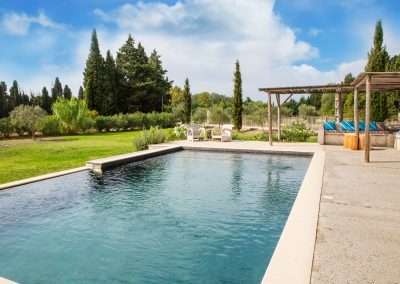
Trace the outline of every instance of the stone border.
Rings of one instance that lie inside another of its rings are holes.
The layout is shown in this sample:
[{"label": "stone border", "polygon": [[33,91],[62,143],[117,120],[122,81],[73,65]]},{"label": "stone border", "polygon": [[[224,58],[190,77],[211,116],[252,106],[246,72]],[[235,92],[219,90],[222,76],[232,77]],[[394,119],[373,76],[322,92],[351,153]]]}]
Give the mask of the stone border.
[{"label": "stone border", "polygon": [[124,154],[107,158],[99,159],[86,162],[86,167],[90,169],[96,173],[102,173],[103,170],[107,169],[131,162],[138,161],[150,158],[183,150],[182,146],[166,146],[162,147],[158,147],[154,149],[145,150],[127,154]]},{"label": "stone border", "polygon": [[48,174],[38,176],[30,178],[19,180],[13,182],[2,184],[0,184],[0,190],[2,190],[23,185],[40,181],[57,177],[74,173],[86,170],[88,170],[88,167],[84,166],[85,167],[80,167],[62,171],[60,171]]},{"label": "stone border", "polygon": [[263,284],[310,283],[317,228],[324,169],[325,159],[325,152],[315,152],[314,156],[311,161],[285,226],[262,281]]}]

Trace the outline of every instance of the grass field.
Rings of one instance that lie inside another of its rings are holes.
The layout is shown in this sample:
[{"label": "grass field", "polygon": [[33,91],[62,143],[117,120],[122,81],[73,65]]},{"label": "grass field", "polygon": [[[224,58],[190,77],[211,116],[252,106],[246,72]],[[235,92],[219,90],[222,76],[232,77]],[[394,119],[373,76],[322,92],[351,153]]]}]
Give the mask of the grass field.
[{"label": "grass field", "polygon": [[5,140],[0,140],[0,184],[35,176],[67,169],[83,166],[88,160],[116,155],[134,151],[132,141],[134,137],[140,134],[139,130],[134,132],[110,133],[56,137],[52,138],[43,138],[33,141],[29,139]]},{"label": "grass field", "polygon": [[[31,177],[77,167],[84,166],[86,161],[126,153],[133,152],[134,150],[132,141],[134,137],[140,135],[140,131],[130,132],[108,133],[42,138],[37,138],[34,142],[30,139],[0,140],[0,184]],[[266,140],[266,134],[261,131],[252,131],[240,132],[234,131],[234,139],[243,140]],[[316,142],[316,137],[311,137],[307,142]]]}]

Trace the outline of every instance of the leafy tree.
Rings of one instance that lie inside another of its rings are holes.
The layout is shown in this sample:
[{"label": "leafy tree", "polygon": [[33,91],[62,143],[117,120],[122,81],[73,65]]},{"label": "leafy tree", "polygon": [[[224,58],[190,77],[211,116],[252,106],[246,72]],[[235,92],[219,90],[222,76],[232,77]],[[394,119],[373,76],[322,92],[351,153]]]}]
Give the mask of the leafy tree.
[{"label": "leafy tree", "polygon": [[184,99],[184,96],[183,91],[180,87],[176,86],[172,86],[169,91],[169,95],[171,98],[171,106],[174,107],[181,103],[183,103]]},{"label": "leafy tree", "polygon": [[207,109],[205,108],[197,108],[194,112],[192,117],[193,121],[193,122],[201,124],[205,123],[207,120]]},{"label": "leafy tree", "polygon": [[317,113],[315,106],[305,105],[307,104],[303,104],[299,106],[299,116],[303,118],[309,117],[312,116],[316,116],[318,115],[318,111]]},{"label": "leafy tree", "polygon": [[20,105],[13,110],[10,114],[11,123],[15,128],[19,128],[27,131],[31,134],[33,139],[35,138],[35,134],[40,128],[40,122],[43,117],[45,117],[46,113],[43,109],[38,106]]},{"label": "leafy tree", "polygon": [[348,85],[352,83],[355,79],[353,75],[351,74],[353,73],[350,73],[346,74],[343,82],[341,83]]},{"label": "leafy tree", "polygon": [[64,98],[68,100],[70,100],[72,97],[72,92],[70,88],[69,89],[68,85],[65,85],[64,87],[63,94]]},{"label": "leafy tree", "polygon": [[319,110],[321,107],[321,103],[322,95],[320,94],[310,94],[306,101],[307,101],[307,105],[314,106],[316,110]]},{"label": "leafy tree", "polygon": [[252,122],[256,125],[261,127],[263,132],[264,130],[264,125],[265,125],[268,113],[267,114],[267,109],[266,107],[262,107],[255,110],[255,111],[250,114],[250,118]]},{"label": "leafy tree", "polygon": [[239,60],[238,62],[238,59],[235,64],[234,81],[234,91],[232,103],[232,115],[234,127],[239,131],[242,127],[242,116],[243,112],[242,83]]},{"label": "leafy tree", "polygon": [[53,113],[52,112],[51,108],[52,104],[52,99],[49,95],[48,91],[46,87],[43,87],[42,92],[42,102],[41,107],[49,114]]},{"label": "leafy tree", "polygon": [[[383,44],[383,35],[382,22],[380,19],[376,24],[374,38],[374,44],[371,50],[368,54],[368,61],[364,71],[368,72],[385,72],[386,68],[389,58],[386,48]],[[373,93],[371,96],[371,121],[384,121],[388,117],[387,104],[387,98],[385,94],[379,93]]]},{"label": "leafy tree", "polygon": [[13,127],[12,125],[9,117],[5,117],[7,118],[0,118],[0,134],[1,132],[4,136],[5,138],[9,138],[13,131]]},{"label": "leafy tree", "polygon": [[184,107],[184,115],[185,115],[184,119],[184,123],[190,123],[191,119],[191,94],[190,89],[189,80],[190,79],[186,78],[183,90],[183,94],[184,100],[183,99]]},{"label": "leafy tree", "polygon": [[184,102],[181,102],[176,105],[172,107],[172,112],[177,121],[184,123],[186,119],[185,107]]},{"label": "leafy tree", "polygon": [[[291,115],[295,115],[294,116],[298,114],[299,103],[295,100],[293,98],[289,100],[288,100],[286,104],[285,103],[285,107]],[[322,97],[321,99],[321,105],[322,103]]]},{"label": "leafy tree", "polygon": [[60,96],[57,101],[53,103],[52,109],[54,115],[59,121],[62,128],[65,133],[69,134],[73,134],[86,129],[87,123],[90,118],[89,114],[89,110],[85,101],[81,101],[75,98],[68,100]]},{"label": "leafy tree", "polygon": [[221,124],[226,123],[230,121],[230,117],[228,112],[224,110],[221,106],[216,105],[210,108],[210,122],[216,124],[220,125],[219,126],[219,128]]},{"label": "leafy tree", "polygon": [[330,93],[331,94],[323,94],[321,100],[321,111],[320,109],[321,115],[329,116],[333,116],[335,111],[335,95]]},{"label": "leafy tree", "polygon": [[133,37],[129,34],[128,38],[124,44],[119,50],[117,54],[116,61],[116,65],[118,77],[118,108],[119,112],[128,113],[128,112],[132,113],[139,110],[138,101],[136,97],[136,81],[137,83],[136,68],[137,50],[134,45],[134,41]]},{"label": "leafy tree", "polygon": [[78,93],[78,99],[80,100],[84,100],[84,91],[82,86],[80,86]]},{"label": "leafy tree", "polygon": [[52,97],[52,101],[54,102],[56,101],[58,97],[62,97],[63,95],[63,90],[62,85],[58,77],[56,77],[53,88],[51,89]]},{"label": "leafy tree", "polygon": [[[167,71],[162,67],[161,57],[154,49],[148,60],[148,62],[150,69],[150,84],[148,88],[148,93],[151,94],[151,100],[150,104],[154,104],[153,105],[154,110],[161,111],[165,103],[168,103],[170,99],[168,90],[169,91],[172,85],[172,81],[168,81],[170,80],[166,76]],[[160,100],[161,102],[161,109],[160,106]]]},{"label": "leafy tree", "polygon": [[[400,111],[400,94],[397,90],[396,92],[391,92],[386,94],[387,98],[387,104],[388,116],[393,118],[397,117],[397,116]],[[400,70],[400,55],[396,55],[392,57],[391,57],[388,63],[386,71],[390,72],[399,72]]]}]

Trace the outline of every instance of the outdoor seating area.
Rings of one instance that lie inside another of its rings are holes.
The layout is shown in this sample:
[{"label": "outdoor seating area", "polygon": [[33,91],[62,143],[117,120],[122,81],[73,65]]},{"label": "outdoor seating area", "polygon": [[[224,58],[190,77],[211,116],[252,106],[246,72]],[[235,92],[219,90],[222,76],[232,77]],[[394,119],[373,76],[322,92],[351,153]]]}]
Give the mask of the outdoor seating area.
[{"label": "outdoor seating area", "polygon": [[187,140],[192,142],[195,141],[201,141],[201,140],[205,141],[209,140],[214,141],[227,142],[232,141],[233,133],[233,124],[225,124],[220,127],[208,128],[195,124],[190,125],[186,126],[187,132]]},{"label": "outdoor seating area", "polygon": [[[332,121],[328,121],[319,127],[318,132],[318,143],[321,145],[345,145],[345,135],[352,134],[356,135],[354,121],[346,121],[338,122]],[[370,128],[371,146],[376,147],[394,147],[394,136],[391,132],[391,130],[386,127],[385,123],[381,122],[370,122]],[[359,139],[363,139],[365,132],[365,122],[359,122],[358,125]],[[359,145],[358,149],[363,149],[359,146],[364,144],[359,141]]]}]

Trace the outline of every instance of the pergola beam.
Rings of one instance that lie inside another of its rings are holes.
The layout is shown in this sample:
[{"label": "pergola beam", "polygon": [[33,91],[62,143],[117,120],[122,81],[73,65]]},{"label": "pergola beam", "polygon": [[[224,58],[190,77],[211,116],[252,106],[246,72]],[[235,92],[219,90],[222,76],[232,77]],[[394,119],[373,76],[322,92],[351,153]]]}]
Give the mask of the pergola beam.
[{"label": "pergola beam", "polygon": [[271,96],[272,96],[270,92],[268,92],[268,113],[269,129],[269,145],[272,146],[272,101]]},{"label": "pergola beam", "polygon": [[370,115],[371,95],[371,75],[367,75],[366,78],[366,104],[365,131],[365,162],[369,162],[370,160]]}]

